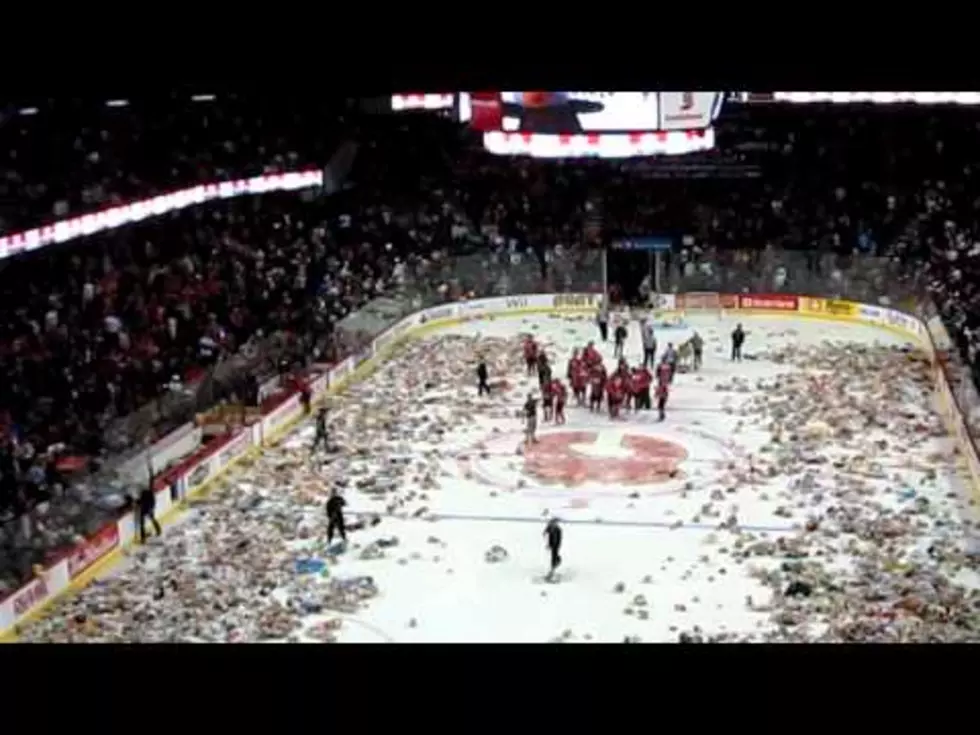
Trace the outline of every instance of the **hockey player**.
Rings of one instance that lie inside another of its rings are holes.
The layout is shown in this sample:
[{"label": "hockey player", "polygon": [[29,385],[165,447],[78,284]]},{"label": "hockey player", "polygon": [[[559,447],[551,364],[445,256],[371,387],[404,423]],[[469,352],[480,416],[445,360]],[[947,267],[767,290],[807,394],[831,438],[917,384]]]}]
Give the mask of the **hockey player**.
[{"label": "hockey player", "polygon": [[537,442],[536,432],[537,424],[537,402],[532,394],[529,392],[523,408],[525,419],[526,446]]},{"label": "hockey player", "polygon": [[575,367],[570,380],[573,393],[579,406],[584,406],[586,399],[586,391],[589,381],[589,372],[583,361],[579,360]]},{"label": "hockey player", "polygon": [[671,367],[667,360],[667,356],[666,354],[662,356],[661,361],[657,367],[656,374],[658,384],[669,384],[672,376],[672,372]]},{"label": "hockey player", "polygon": [[315,453],[322,442],[325,451],[328,447],[328,437],[326,421],[326,416],[327,412],[325,407],[321,407],[317,413],[315,421],[315,435],[310,452],[311,456]]},{"label": "hockey player", "polygon": [[582,358],[587,368],[591,369],[602,363],[603,359],[593,342],[589,342],[582,354]]},{"label": "hockey player", "polygon": [[580,351],[576,348],[573,352],[572,356],[568,361],[566,379],[568,379],[571,383],[576,366],[581,363]]},{"label": "hockey player", "polygon": [[645,366],[641,366],[634,369],[632,377],[632,383],[634,391],[634,410],[650,410],[651,406],[651,398],[650,391],[652,380],[652,375]]},{"label": "hockey player", "polygon": [[590,383],[589,404],[591,412],[598,412],[601,408],[606,381],[606,374],[605,367],[600,363],[591,370],[590,375]]},{"label": "hockey player", "polygon": [[481,358],[477,368],[478,388],[478,395],[481,396],[485,394],[489,396],[490,394],[490,387],[488,381],[488,370],[485,359]]},{"label": "hockey player", "polygon": [[551,391],[554,401],[554,421],[556,425],[560,425],[565,424],[565,407],[567,399],[567,390],[562,382],[556,378],[551,382]]},{"label": "hockey player", "polygon": [[665,421],[665,409],[669,395],[669,382],[659,382],[656,389],[657,406],[659,415],[659,421]]},{"label": "hockey player", "polygon": [[539,382],[539,386],[543,389],[544,386],[552,380],[552,370],[546,354],[542,351],[539,351],[537,359],[537,369]]},{"label": "hockey player", "polygon": [[670,368],[670,378],[668,382],[672,382],[673,378],[675,374],[679,358],[677,351],[672,343],[668,343],[667,348],[664,354],[664,359]]},{"label": "hockey player", "polygon": [[545,578],[549,581],[553,581],[558,568],[562,564],[562,559],[560,555],[562,540],[562,530],[557,519],[553,518],[548,521],[544,534],[547,540],[546,545],[549,551],[550,557],[550,566],[548,574]]},{"label": "hockey player", "polygon": [[326,512],[328,520],[327,535],[327,544],[331,544],[335,534],[339,535],[342,542],[346,544],[347,539],[346,534],[346,528],[343,510],[346,504],[345,499],[341,496],[336,488],[333,488],[326,505]]},{"label": "hockey player", "polygon": [[618,372],[608,381],[607,392],[607,400],[609,415],[611,419],[617,419],[620,414],[620,410],[625,394],[625,382],[622,375]]},{"label": "hockey player", "polygon": [[731,335],[732,345],[731,360],[741,362],[742,358],[742,349],[746,336],[741,323],[739,323]]},{"label": "hockey player", "polygon": [[696,330],[691,337],[692,361],[693,369],[698,370],[701,368],[703,355],[703,340]]},{"label": "hockey player", "polygon": [[614,356],[621,358],[624,356],[624,347],[627,336],[627,329],[625,321],[619,321],[616,326],[614,332]]},{"label": "hockey player", "polygon": [[533,337],[527,336],[524,341],[523,346],[523,352],[526,365],[527,375],[533,375],[537,367],[538,359],[538,346]]},{"label": "hockey player", "polygon": [[553,381],[549,380],[541,385],[542,399],[542,420],[545,422],[551,421],[553,416],[554,397],[553,390]]},{"label": "hockey player", "polygon": [[655,337],[654,324],[652,318],[644,323],[641,329],[641,334],[643,349],[643,368],[652,367],[656,364],[657,341]]}]

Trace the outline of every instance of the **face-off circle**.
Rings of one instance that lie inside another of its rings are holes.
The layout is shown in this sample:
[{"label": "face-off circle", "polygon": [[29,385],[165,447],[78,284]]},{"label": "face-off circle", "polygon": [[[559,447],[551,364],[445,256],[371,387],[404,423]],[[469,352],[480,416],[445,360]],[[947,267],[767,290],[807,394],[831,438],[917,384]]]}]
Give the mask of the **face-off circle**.
[{"label": "face-off circle", "polygon": [[545,484],[559,484],[567,486],[577,486],[585,484],[647,485],[660,483],[681,478],[679,464],[688,457],[688,452],[679,444],[657,437],[630,433],[587,431],[555,432],[541,436],[538,441],[525,450],[524,473]]}]

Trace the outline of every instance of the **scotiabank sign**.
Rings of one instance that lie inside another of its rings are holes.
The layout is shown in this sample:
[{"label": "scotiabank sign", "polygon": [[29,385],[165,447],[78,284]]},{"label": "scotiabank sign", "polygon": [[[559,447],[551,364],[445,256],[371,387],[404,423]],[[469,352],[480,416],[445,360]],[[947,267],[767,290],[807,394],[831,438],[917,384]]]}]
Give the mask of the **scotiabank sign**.
[{"label": "scotiabank sign", "polygon": [[740,295],[739,300],[739,307],[742,309],[758,309],[782,311],[796,311],[798,306],[797,296],[793,295],[779,294],[757,294],[753,295]]},{"label": "scotiabank sign", "polygon": [[113,550],[119,543],[118,527],[116,523],[110,523],[74,549],[68,558],[68,573],[70,579],[74,579],[101,558]]}]

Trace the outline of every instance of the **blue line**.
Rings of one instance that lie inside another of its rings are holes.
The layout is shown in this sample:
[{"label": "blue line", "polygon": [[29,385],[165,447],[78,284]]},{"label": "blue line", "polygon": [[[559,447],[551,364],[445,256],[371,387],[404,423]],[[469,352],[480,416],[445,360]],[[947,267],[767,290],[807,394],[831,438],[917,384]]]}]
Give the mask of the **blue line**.
[{"label": "blue line", "polygon": [[[678,530],[682,529],[704,531],[715,531],[720,530],[717,525],[712,525],[696,523],[686,523],[675,527],[674,523],[658,521],[644,521],[563,519],[562,523],[571,524],[653,528]],[[544,522],[544,518],[508,516],[447,514],[432,513],[425,516],[426,519],[445,520],[500,522],[522,522],[540,524]],[[757,532],[788,533],[797,530],[791,527],[741,525],[737,526],[742,531]],[[383,520],[385,516],[376,512],[369,512],[349,511],[349,515],[360,516],[380,516]],[[411,520],[411,517],[398,515],[394,517],[404,520]]]}]

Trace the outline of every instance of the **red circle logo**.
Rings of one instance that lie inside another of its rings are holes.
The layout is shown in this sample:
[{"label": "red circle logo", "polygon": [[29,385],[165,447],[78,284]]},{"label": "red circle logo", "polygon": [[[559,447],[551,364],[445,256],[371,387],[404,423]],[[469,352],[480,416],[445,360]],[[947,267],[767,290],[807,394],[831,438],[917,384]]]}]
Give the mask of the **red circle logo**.
[{"label": "red circle logo", "polygon": [[689,455],[681,445],[660,438],[644,435],[580,431],[554,433],[541,436],[539,441],[526,449],[524,472],[544,483],[574,486],[590,483],[605,483],[625,485],[636,485],[661,483],[680,476],[679,464]]}]

